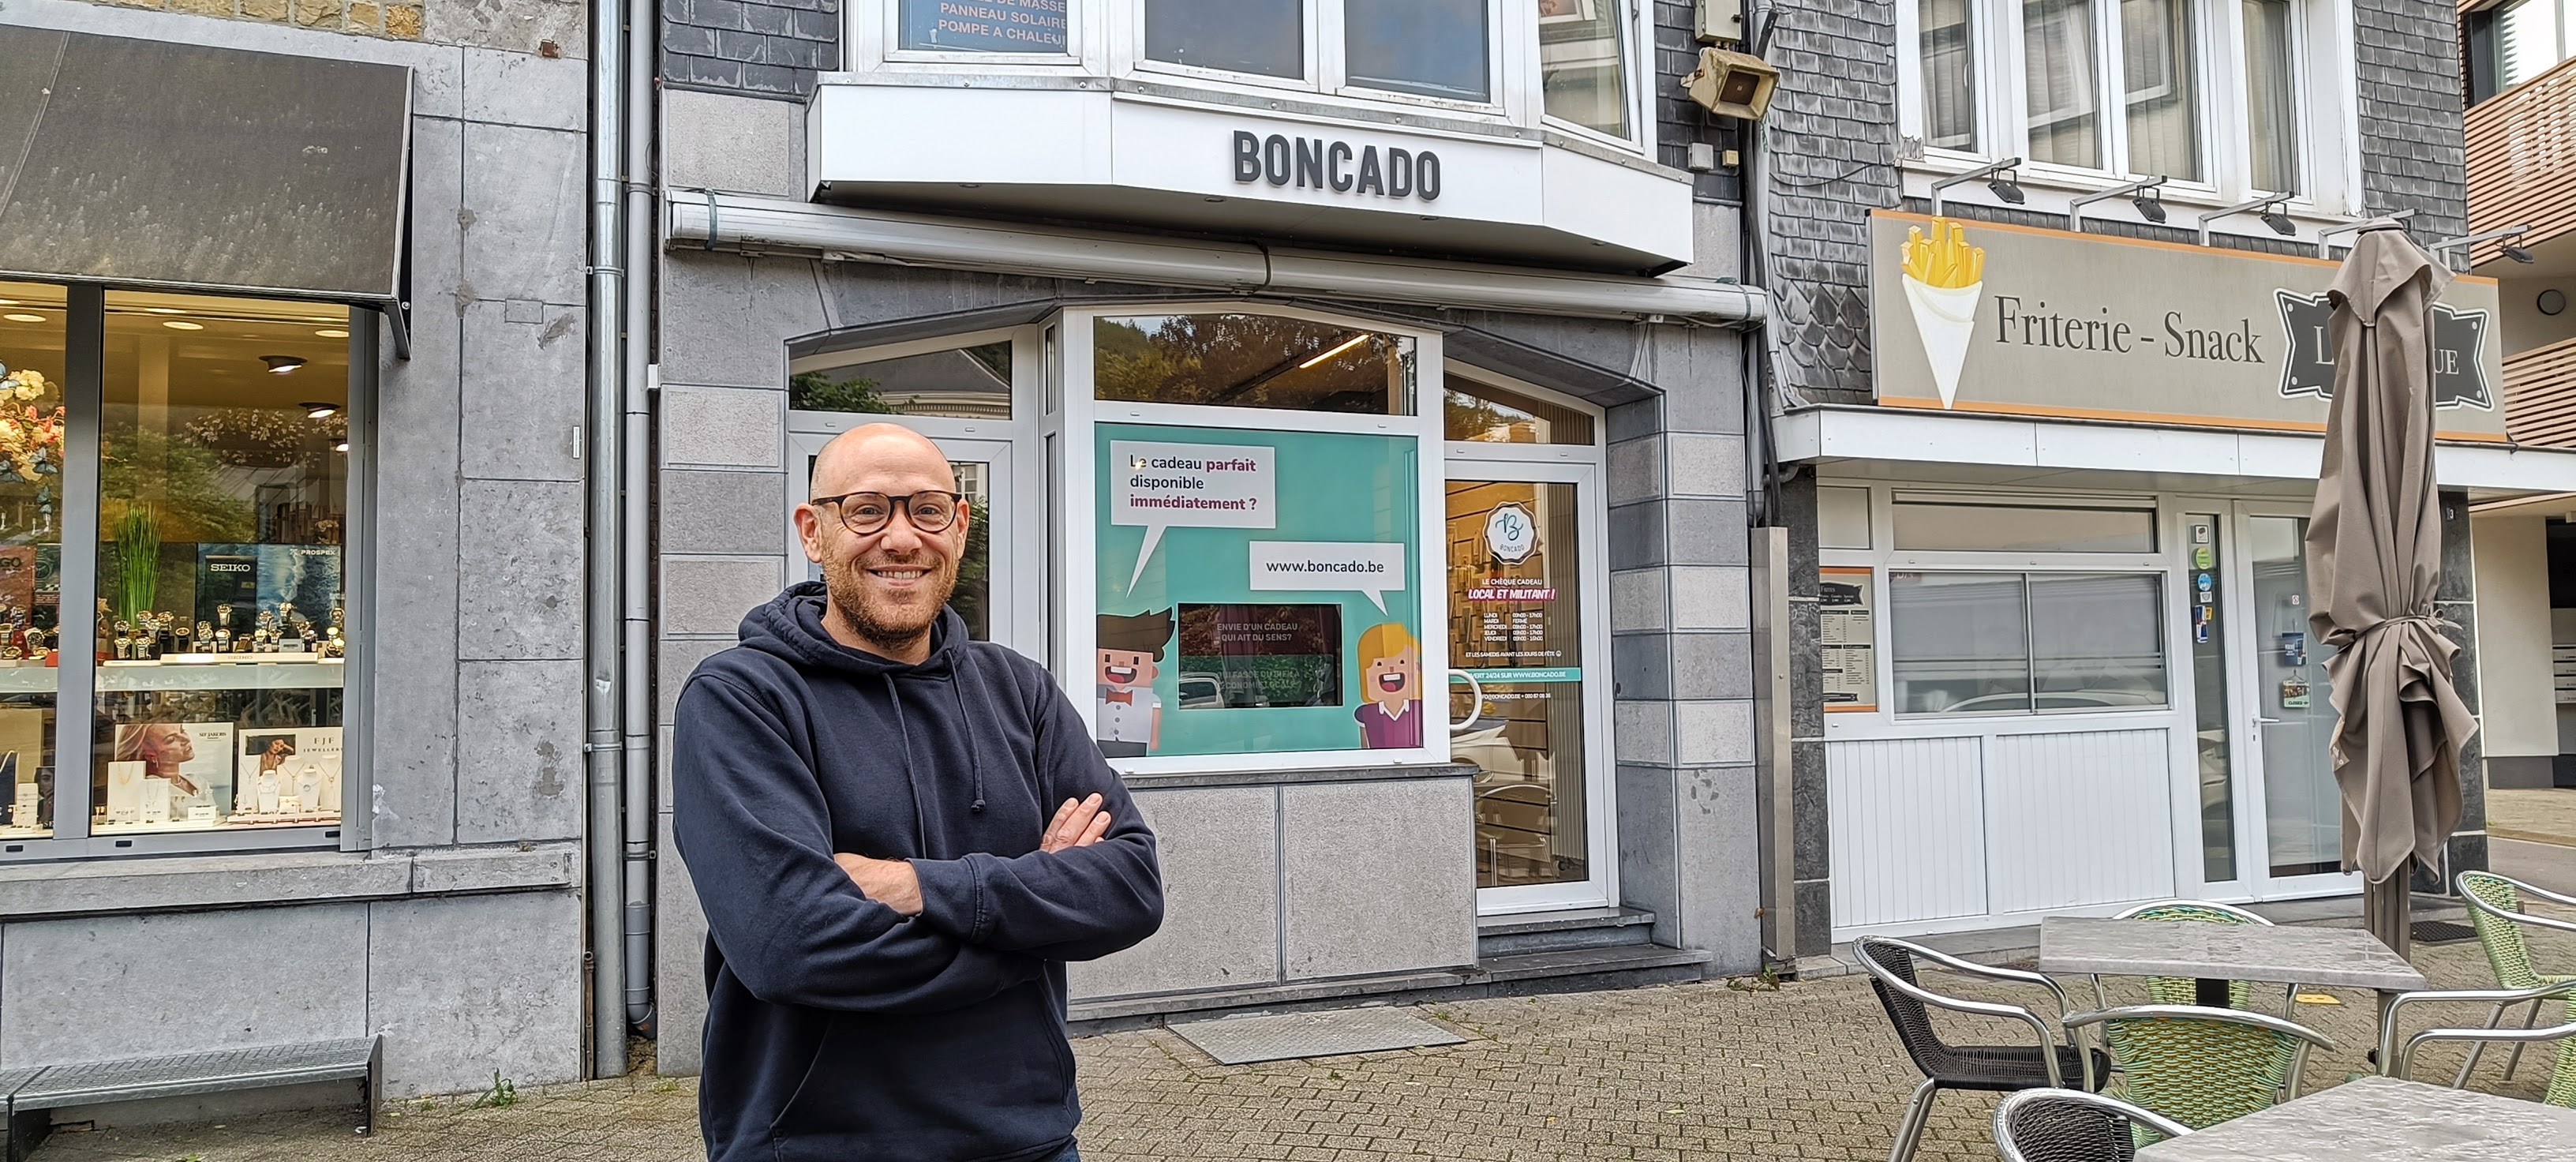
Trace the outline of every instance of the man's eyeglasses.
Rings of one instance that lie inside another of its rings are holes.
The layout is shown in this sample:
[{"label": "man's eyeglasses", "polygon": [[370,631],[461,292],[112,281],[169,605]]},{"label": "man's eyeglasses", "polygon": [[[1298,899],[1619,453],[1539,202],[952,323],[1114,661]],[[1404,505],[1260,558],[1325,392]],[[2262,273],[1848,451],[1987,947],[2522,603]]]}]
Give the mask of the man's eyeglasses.
[{"label": "man's eyeglasses", "polygon": [[904,511],[914,528],[923,533],[941,533],[953,525],[967,505],[966,497],[954,492],[926,490],[907,495],[893,496],[875,492],[855,492],[811,499],[810,503],[818,507],[838,504],[842,525],[856,535],[871,535],[885,528],[898,508]]}]

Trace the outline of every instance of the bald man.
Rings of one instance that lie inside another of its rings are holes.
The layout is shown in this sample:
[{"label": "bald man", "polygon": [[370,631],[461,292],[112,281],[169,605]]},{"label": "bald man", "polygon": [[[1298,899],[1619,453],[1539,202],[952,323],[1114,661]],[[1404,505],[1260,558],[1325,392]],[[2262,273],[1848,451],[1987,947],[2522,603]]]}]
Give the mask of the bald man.
[{"label": "bald man", "polygon": [[1065,961],[1102,957],[1141,941],[1159,927],[1163,898],[1153,837],[1059,687],[1037,663],[992,643],[972,641],[948,602],[973,519],[946,458],[922,436],[881,423],[841,434],[817,458],[810,499],[794,510],[799,539],[825,580],[795,585],[743,619],[739,644],[701,663],[680,695],[673,748],[674,833],[709,919],[701,1120],[711,1162],[1048,1162],[1078,1159],[1073,1137],[1080,1115],[1066,1025]]}]

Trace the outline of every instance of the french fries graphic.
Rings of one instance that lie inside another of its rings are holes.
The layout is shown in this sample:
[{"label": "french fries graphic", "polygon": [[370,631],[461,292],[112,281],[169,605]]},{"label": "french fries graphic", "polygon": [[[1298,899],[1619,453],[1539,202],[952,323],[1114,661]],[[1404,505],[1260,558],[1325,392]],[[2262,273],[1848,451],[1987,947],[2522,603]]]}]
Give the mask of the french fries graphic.
[{"label": "french fries graphic", "polygon": [[1953,289],[1979,285],[1982,281],[1984,250],[1966,243],[1963,227],[1946,220],[1936,220],[1933,236],[1927,238],[1922,227],[1912,227],[1903,246],[1904,269],[1908,276],[1933,288]]},{"label": "french fries graphic", "polygon": [[1949,220],[1935,218],[1928,233],[1922,226],[1912,227],[1901,246],[1904,287],[1944,410],[1953,407],[1958,381],[1975,324],[1975,313],[1981,294],[1985,253],[1982,248],[1968,243],[1963,226]]}]

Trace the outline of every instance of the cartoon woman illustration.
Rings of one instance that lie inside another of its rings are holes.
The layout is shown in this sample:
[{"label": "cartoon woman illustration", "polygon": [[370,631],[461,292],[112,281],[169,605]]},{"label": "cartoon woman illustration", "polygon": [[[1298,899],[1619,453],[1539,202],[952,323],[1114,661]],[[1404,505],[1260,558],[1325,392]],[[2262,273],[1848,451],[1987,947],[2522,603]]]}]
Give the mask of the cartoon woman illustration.
[{"label": "cartoon woman illustration", "polygon": [[1422,712],[1420,706],[1419,652],[1416,641],[1402,624],[1381,623],[1361,633],[1356,651],[1361,662],[1361,704],[1355,715],[1360,727],[1361,746],[1366,749],[1414,748],[1423,745]]}]

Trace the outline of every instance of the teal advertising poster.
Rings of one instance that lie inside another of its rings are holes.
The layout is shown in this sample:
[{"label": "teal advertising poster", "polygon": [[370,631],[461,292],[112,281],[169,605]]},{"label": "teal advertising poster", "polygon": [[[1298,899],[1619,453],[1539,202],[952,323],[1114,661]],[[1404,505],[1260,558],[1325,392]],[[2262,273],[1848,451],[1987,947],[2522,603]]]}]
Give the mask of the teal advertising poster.
[{"label": "teal advertising poster", "polygon": [[1420,747],[1444,732],[1422,724],[1442,703],[1423,697],[1417,558],[1421,537],[1417,443],[1406,437],[1106,424],[1096,427],[1098,605],[1094,734],[1105,756],[1118,758]]}]

